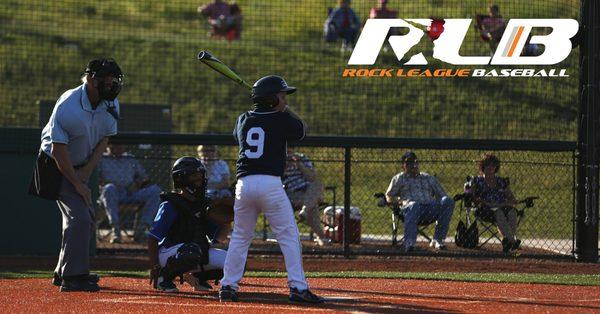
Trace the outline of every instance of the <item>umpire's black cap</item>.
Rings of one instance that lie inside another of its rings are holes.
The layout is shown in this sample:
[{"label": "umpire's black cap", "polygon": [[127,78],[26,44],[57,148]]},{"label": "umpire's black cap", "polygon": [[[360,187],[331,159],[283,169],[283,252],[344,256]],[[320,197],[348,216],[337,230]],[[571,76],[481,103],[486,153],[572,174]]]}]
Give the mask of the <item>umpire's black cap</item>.
[{"label": "umpire's black cap", "polygon": [[96,77],[104,77],[108,75],[111,75],[115,77],[123,76],[122,71],[115,60],[111,58],[101,58],[97,59],[94,59],[89,62],[84,73],[91,74]]}]

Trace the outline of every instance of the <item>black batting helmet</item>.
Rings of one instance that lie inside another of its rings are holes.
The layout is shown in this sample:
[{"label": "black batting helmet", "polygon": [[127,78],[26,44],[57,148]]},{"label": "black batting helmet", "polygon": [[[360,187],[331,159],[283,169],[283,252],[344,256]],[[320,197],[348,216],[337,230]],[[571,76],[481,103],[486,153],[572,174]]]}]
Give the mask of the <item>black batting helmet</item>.
[{"label": "black batting helmet", "polygon": [[[197,197],[205,195],[207,183],[207,172],[206,168],[202,162],[196,158],[187,156],[177,159],[172,167],[171,174],[173,181],[173,185],[175,189],[186,189],[190,193]],[[189,180],[189,176],[195,173],[203,173],[204,179],[201,187],[194,186]]]},{"label": "black batting helmet", "polygon": [[254,103],[266,105],[273,107],[278,104],[278,98],[275,96],[280,92],[286,92],[287,94],[291,94],[295,92],[296,88],[288,85],[282,77],[275,75],[269,75],[259,79],[259,80],[255,82],[252,88],[252,99]]}]

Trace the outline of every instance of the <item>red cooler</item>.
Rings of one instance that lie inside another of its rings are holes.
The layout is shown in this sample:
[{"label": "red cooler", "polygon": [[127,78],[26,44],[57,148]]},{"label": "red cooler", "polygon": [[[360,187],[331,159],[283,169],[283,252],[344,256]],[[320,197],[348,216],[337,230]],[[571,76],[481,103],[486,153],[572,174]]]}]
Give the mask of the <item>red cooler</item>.
[{"label": "red cooler", "polygon": [[[344,215],[342,206],[336,206],[335,219],[332,219],[333,209],[330,205],[324,211],[324,217],[328,225],[324,229],[325,235],[333,240],[333,242],[342,243],[344,231],[343,219]],[[356,207],[350,207],[349,233],[349,244],[359,244],[361,239],[361,218],[359,209]]]}]

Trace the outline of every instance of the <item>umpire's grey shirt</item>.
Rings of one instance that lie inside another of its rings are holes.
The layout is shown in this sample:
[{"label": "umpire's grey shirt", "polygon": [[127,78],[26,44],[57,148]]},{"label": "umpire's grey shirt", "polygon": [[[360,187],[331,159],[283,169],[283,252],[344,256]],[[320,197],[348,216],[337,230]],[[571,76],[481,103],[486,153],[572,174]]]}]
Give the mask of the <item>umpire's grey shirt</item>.
[{"label": "umpire's grey shirt", "polygon": [[[108,101],[102,101],[94,111],[88,98],[85,83],[80,86],[67,91],[60,97],[55,106],[49,121],[42,131],[41,138],[41,148],[47,155],[51,156],[52,143],[62,143],[67,145],[67,149],[73,166],[77,166],[85,164],[88,160],[97,144],[105,137],[117,134],[117,121],[107,110]],[[117,112],[119,112],[119,103],[116,98],[113,103]]]},{"label": "umpire's grey shirt", "polygon": [[[84,83],[79,87],[65,92],[56,103],[48,123],[42,131],[42,137],[41,150],[51,156],[52,143],[65,143],[71,161],[74,166],[86,164],[94,149],[103,138],[117,133],[117,121],[107,111],[107,102],[103,100],[95,110],[91,107]],[[59,198],[57,203],[62,215],[62,239],[61,250],[55,272],[63,277],[89,274],[89,241],[94,225],[94,209],[87,204],[68,180],[62,180]],[[118,103],[115,99],[115,108],[118,113]]]}]

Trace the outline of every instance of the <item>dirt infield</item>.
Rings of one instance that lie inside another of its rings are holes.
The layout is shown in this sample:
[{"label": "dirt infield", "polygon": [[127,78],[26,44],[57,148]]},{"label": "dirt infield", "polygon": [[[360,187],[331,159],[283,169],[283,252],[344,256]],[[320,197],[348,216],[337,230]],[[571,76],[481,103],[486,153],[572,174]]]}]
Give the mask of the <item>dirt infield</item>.
[{"label": "dirt infield", "polygon": [[287,299],[286,278],[248,278],[243,280],[239,303],[219,303],[216,299],[216,292],[194,292],[188,285],[180,286],[182,291],[177,294],[165,294],[151,289],[146,280],[140,279],[109,277],[100,282],[103,291],[96,293],[59,293],[57,287],[51,285],[49,279],[34,279],[0,280],[0,302],[5,313],[40,312],[163,312],[250,312],[255,313],[278,312],[321,312],[340,311],[385,313],[410,312],[549,312],[600,312],[600,289],[596,287],[526,284],[476,283],[418,280],[378,279],[334,279],[314,278],[309,280],[314,291],[327,299],[326,304],[306,306],[289,303]]}]

